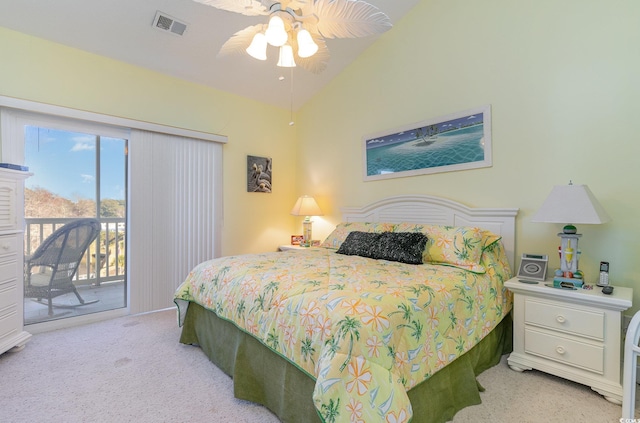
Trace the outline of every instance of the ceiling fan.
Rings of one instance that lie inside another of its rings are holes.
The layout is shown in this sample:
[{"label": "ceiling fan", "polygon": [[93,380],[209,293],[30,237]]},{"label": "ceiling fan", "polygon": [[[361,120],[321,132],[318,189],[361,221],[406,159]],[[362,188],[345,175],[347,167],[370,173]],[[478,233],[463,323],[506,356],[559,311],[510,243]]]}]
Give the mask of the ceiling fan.
[{"label": "ceiling fan", "polygon": [[326,68],[330,55],[324,38],[359,38],[382,33],[390,29],[392,25],[388,16],[376,7],[361,0],[194,0],[198,2],[223,10],[242,14],[248,16],[270,16],[268,24],[253,25],[237,32],[225,42],[218,53],[219,57],[240,52],[246,52],[253,57],[260,60],[266,60],[267,43],[279,48],[278,67],[294,67],[298,65],[309,72],[320,73]]}]

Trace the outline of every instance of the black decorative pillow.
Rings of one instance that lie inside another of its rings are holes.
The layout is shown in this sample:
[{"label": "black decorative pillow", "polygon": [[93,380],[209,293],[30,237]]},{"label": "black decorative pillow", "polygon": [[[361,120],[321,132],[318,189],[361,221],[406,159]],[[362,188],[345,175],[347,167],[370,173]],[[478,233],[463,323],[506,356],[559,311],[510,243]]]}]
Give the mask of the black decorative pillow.
[{"label": "black decorative pillow", "polygon": [[353,231],[349,233],[344,241],[336,252],[339,254],[350,255],[356,255],[369,258],[376,258],[373,254],[378,238],[383,234],[379,233],[373,233],[357,231]]},{"label": "black decorative pillow", "polygon": [[422,264],[424,250],[428,239],[427,236],[419,232],[385,232],[380,234],[374,249],[374,258],[400,262],[410,264]]},{"label": "black decorative pillow", "polygon": [[372,233],[356,231],[352,231],[348,235],[337,251],[338,254],[351,255],[355,255],[368,258],[396,261],[409,264],[422,264],[424,251],[427,241],[427,236],[419,232],[392,232]]}]

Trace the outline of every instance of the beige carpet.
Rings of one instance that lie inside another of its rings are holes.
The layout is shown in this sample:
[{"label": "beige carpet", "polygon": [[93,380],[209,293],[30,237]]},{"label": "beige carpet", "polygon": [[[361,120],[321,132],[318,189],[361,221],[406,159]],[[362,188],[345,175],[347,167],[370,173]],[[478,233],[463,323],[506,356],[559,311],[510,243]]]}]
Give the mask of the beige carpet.
[{"label": "beige carpet", "polygon": [[[263,407],[233,398],[231,380],[211,364],[199,348],[180,344],[174,309],[150,314],[125,317],[79,327],[34,335],[23,351],[0,355],[0,423],[35,422],[128,422],[261,423],[278,422],[274,415]],[[502,363],[478,377],[486,390],[482,395],[483,404],[467,408],[456,415],[454,422],[563,422],[572,421],[612,423],[620,421],[621,407],[608,402],[587,387],[534,371],[519,373],[510,370],[503,359]]]}]

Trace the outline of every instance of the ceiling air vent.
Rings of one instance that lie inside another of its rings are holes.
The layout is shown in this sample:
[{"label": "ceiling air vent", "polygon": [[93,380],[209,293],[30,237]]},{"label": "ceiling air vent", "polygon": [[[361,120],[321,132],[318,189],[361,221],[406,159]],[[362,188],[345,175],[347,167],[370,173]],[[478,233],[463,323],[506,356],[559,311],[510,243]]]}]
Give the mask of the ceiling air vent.
[{"label": "ceiling air vent", "polygon": [[157,11],[153,23],[153,27],[159,30],[169,32],[175,35],[182,36],[186,30],[187,26],[185,23],[179,21],[174,18],[163,12]]}]

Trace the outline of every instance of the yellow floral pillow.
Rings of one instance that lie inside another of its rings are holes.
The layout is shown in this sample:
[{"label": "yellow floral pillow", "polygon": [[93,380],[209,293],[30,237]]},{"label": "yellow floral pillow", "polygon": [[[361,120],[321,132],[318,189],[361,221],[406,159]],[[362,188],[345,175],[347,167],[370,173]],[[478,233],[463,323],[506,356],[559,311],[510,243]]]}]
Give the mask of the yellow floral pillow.
[{"label": "yellow floral pillow", "polygon": [[487,272],[500,275],[504,281],[512,277],[512,273],[504,247],[504,245],[499,241],[503,238],[489,231],[485,231],[483,238],[483,251],[481,260],[481,264],[485,267]]},{"label": "yellow floral pillow", "polygon": [[501,236],[497,235],[492,232],[488,230],[484,230],[483,232],[482,239],[482,247],[483,251],[493,247],[494,246],[496,242],[500,241],[502,238]]},{"label": "yellow floral pillow", "polygon": [[428,238],[423,257],[424,263],[440,264],[452,266],[478,273],[485,273],[485,268],[480,264],[483,250],[485,246],[491,239],[485,237],[485,231],[479,228],[462,226],[455,227],[451,226],[427,225],[407,223],[396,224],[395,232],[423,232]]},{"label": "yellow floral pillow", "polygon": [[334,249],[338,250],[350,232],[354,231],[379,233],[386,232],[393,232],[396,225],[391,223],[369,222],[343,222],[338,224],[334,230],[323,242],[320,246],[322,247]]}]

